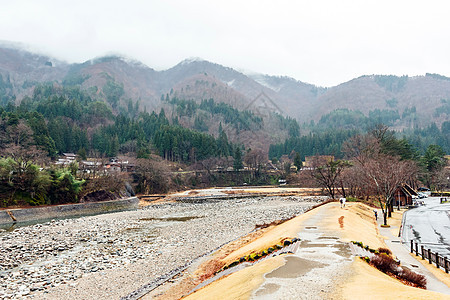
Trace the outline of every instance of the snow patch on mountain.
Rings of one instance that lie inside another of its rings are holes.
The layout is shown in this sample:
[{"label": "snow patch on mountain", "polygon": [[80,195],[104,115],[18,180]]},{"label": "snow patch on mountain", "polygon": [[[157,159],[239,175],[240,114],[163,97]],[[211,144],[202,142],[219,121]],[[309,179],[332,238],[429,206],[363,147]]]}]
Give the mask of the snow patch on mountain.
[{"label": "snow patch on mountain", "polygon": [[180,65],[186,65],[196,62],[203,62],[207,61],[199,57],[191,57],[186,59],[181,62],[180,61]]},{"label": "snow patch on mountain", "polygon": [[266,75],[258,74],[252,74],[248,76],[250,77],[257,82],[262,85],[276,92],[279,92],[283,86],[283,84],[278,85],[274,85],[268,82],[268,78],[269,79],[271,78]]},{"label": "snow patch on mountain", "polygon": [[233,86],[233,85],[235,81],[235,79],[232,80],[227,82],[224,82],[229,86]]}]

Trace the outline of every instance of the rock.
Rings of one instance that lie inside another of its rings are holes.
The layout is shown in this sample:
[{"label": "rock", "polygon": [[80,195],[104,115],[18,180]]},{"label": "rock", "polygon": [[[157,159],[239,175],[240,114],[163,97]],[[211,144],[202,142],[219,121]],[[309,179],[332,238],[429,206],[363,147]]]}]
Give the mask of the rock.
[{"label": "rock", "polygon": [[[20,297],[19,292],[28,292],[27,297],[38,291],[47,291],[49,299],[54,297],[53,287],[60,285],[59,290],[65,289],[70,296],[72,284],[77,284],[79,278],[87,276],[86,281],[98,277],[95,273],[101,271],[102,276],[112,276],[116,281],[109,282],[111,291],[121,289],[121,280],[117,277],[121,269],[133,270],[140,266],[145,266],[145,273],[156,278],[190,262],[195,258],[215,249],[223,244],[247,234],[254,229],[255,224],[262,224],[291,217],[302,212],[307,208],[315,204],[316,198],[309,200],[299,197],[283,198],[282,202],[279,197],[267,197],[220,201],[203,201],[196,203],[166,203],[153,205],[140,210],[121,212],[75,219],[56,221],[20,228],[10,232],[0,234],[0,285],[9,295]],[[182,221],[164,221],[169,217],[198,217]],[[134,280],[152,280],[134,271],[130,276],[135,276]],[[232,264],[260,257],[254,253],[253,258],[249,256],[241,258]],[[24,271],[13,270],[14,266],[27,266]],[[124,295],[116,294],[110,298],[119,298]],[[96,293],[96,285],[92,284],[92,292]],[[141,219],[152,219],[145,222]],[[37,261],[40,265],[32,265]]]}]

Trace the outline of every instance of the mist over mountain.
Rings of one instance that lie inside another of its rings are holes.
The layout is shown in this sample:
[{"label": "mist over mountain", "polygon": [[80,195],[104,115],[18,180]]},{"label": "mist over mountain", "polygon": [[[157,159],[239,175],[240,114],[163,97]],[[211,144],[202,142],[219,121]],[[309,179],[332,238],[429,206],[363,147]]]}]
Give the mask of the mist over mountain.
[{"label": "mist over mountain", "polygon": [[69,64],[53,58],[6,46],[0,46],[0,99],[3,105],[12,100],[19,103],[24,96],[31,95],[35,85],[44,82],[52,82],[67,86],[79,86],[94,96],[110,103],[115,108],[125,105],[128,100],[139,101],[141,109],[156,110],[162,106],[161,97],[199,100],[212,98],[217,102],[223,102],[241,110],[250,110],[264,114],[264,111],[271,111],[297,119],[300,124],[312,121],[319,122],[323,116],[340,109],[358,111],[367,116],[374,113],[381,115],[388,114],[396,115],[390,125],[395,129],[400,129],[429,126],[433,121],[439,126],[444,122],[449,120],[450,78],[435,74],[411,77],[406,76],[374,75],[362,76],[334,87],[324,88],[301,82],[289,77],[279,77],[260,74],[245,74],[228,67],[199,59],[188,59],[167,70],[157,71],[137,61],[117,56],[112,56],[93,59],[80,64]]}]

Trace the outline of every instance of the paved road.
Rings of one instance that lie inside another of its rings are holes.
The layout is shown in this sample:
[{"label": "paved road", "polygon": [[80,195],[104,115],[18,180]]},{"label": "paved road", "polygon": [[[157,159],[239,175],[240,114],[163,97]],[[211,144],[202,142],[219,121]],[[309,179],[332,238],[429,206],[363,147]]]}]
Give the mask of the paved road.
[{"label": "paved road", "polygon": [[450,258],[450,203],[440,204],[438,197],[424,198],[425,205],[417,208],[412,209],[406,212],[404,218],[404,225],[402,231],[402,238],[405,244],[409,245],[411,240],[417,241],[421,245]]},{"label": "paved road", "polygon": [[[409,254],[408,244],[402,244],[401,238],[400,238],[391,234],[392,225],[391,228],[384,228],[380,227],[380,234],[385,237],[386,237],[385,241],[387,246],[392,250],[394,256],[395,256],[401,261],[401,265],[407,267],[411,270],[427,277],[427,289],[433,291],[439,292],[445,294],[450,295],[450,288],[438,279],[415,258]],[[378,224],[379,226],[383,223],[382,218],[378,218]],[[380,209],[378,212],[381,213]]]}]

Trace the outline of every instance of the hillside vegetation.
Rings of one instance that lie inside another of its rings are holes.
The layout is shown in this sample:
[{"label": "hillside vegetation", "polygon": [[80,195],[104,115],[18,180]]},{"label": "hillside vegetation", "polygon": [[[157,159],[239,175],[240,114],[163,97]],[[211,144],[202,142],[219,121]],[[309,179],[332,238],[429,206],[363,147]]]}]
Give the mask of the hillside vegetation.
[{"label": "hillside vegetation", "polygon": [[223,102],[241,110],[250,110],[256,112],[271,111],[294,118],[300,123],[313,121],[318,122],[324,116],[342,108],[362,113],[364,117],[386,119],[395,130],[425,128],[434,122],[439,129],[444,122],[449,120],[450,86],[449,78],[441,75],[428,73],[423,76],[364,75],[334,87],[323,88],[287,77],[280,77],[258,74],[247,75],[230,68],[202,60],[186,60],[167,70],[157,71],[137,61],[114,56],[100,58],[77,64],[68,64],[52,58],[6,47],[0,47],[0,101],[4,105],[10,101],[20,102],[26,95],[31,96],[35,86],[47,82],[55,82],[66,87],[78,86],[92,97],[109,103],[114,110],[126,105],[129,99],[134,103],[140,102],[140,110],[159,111],[161,95],[169,94],[170,98],[202,100],[212,98],[218,103]]}]

